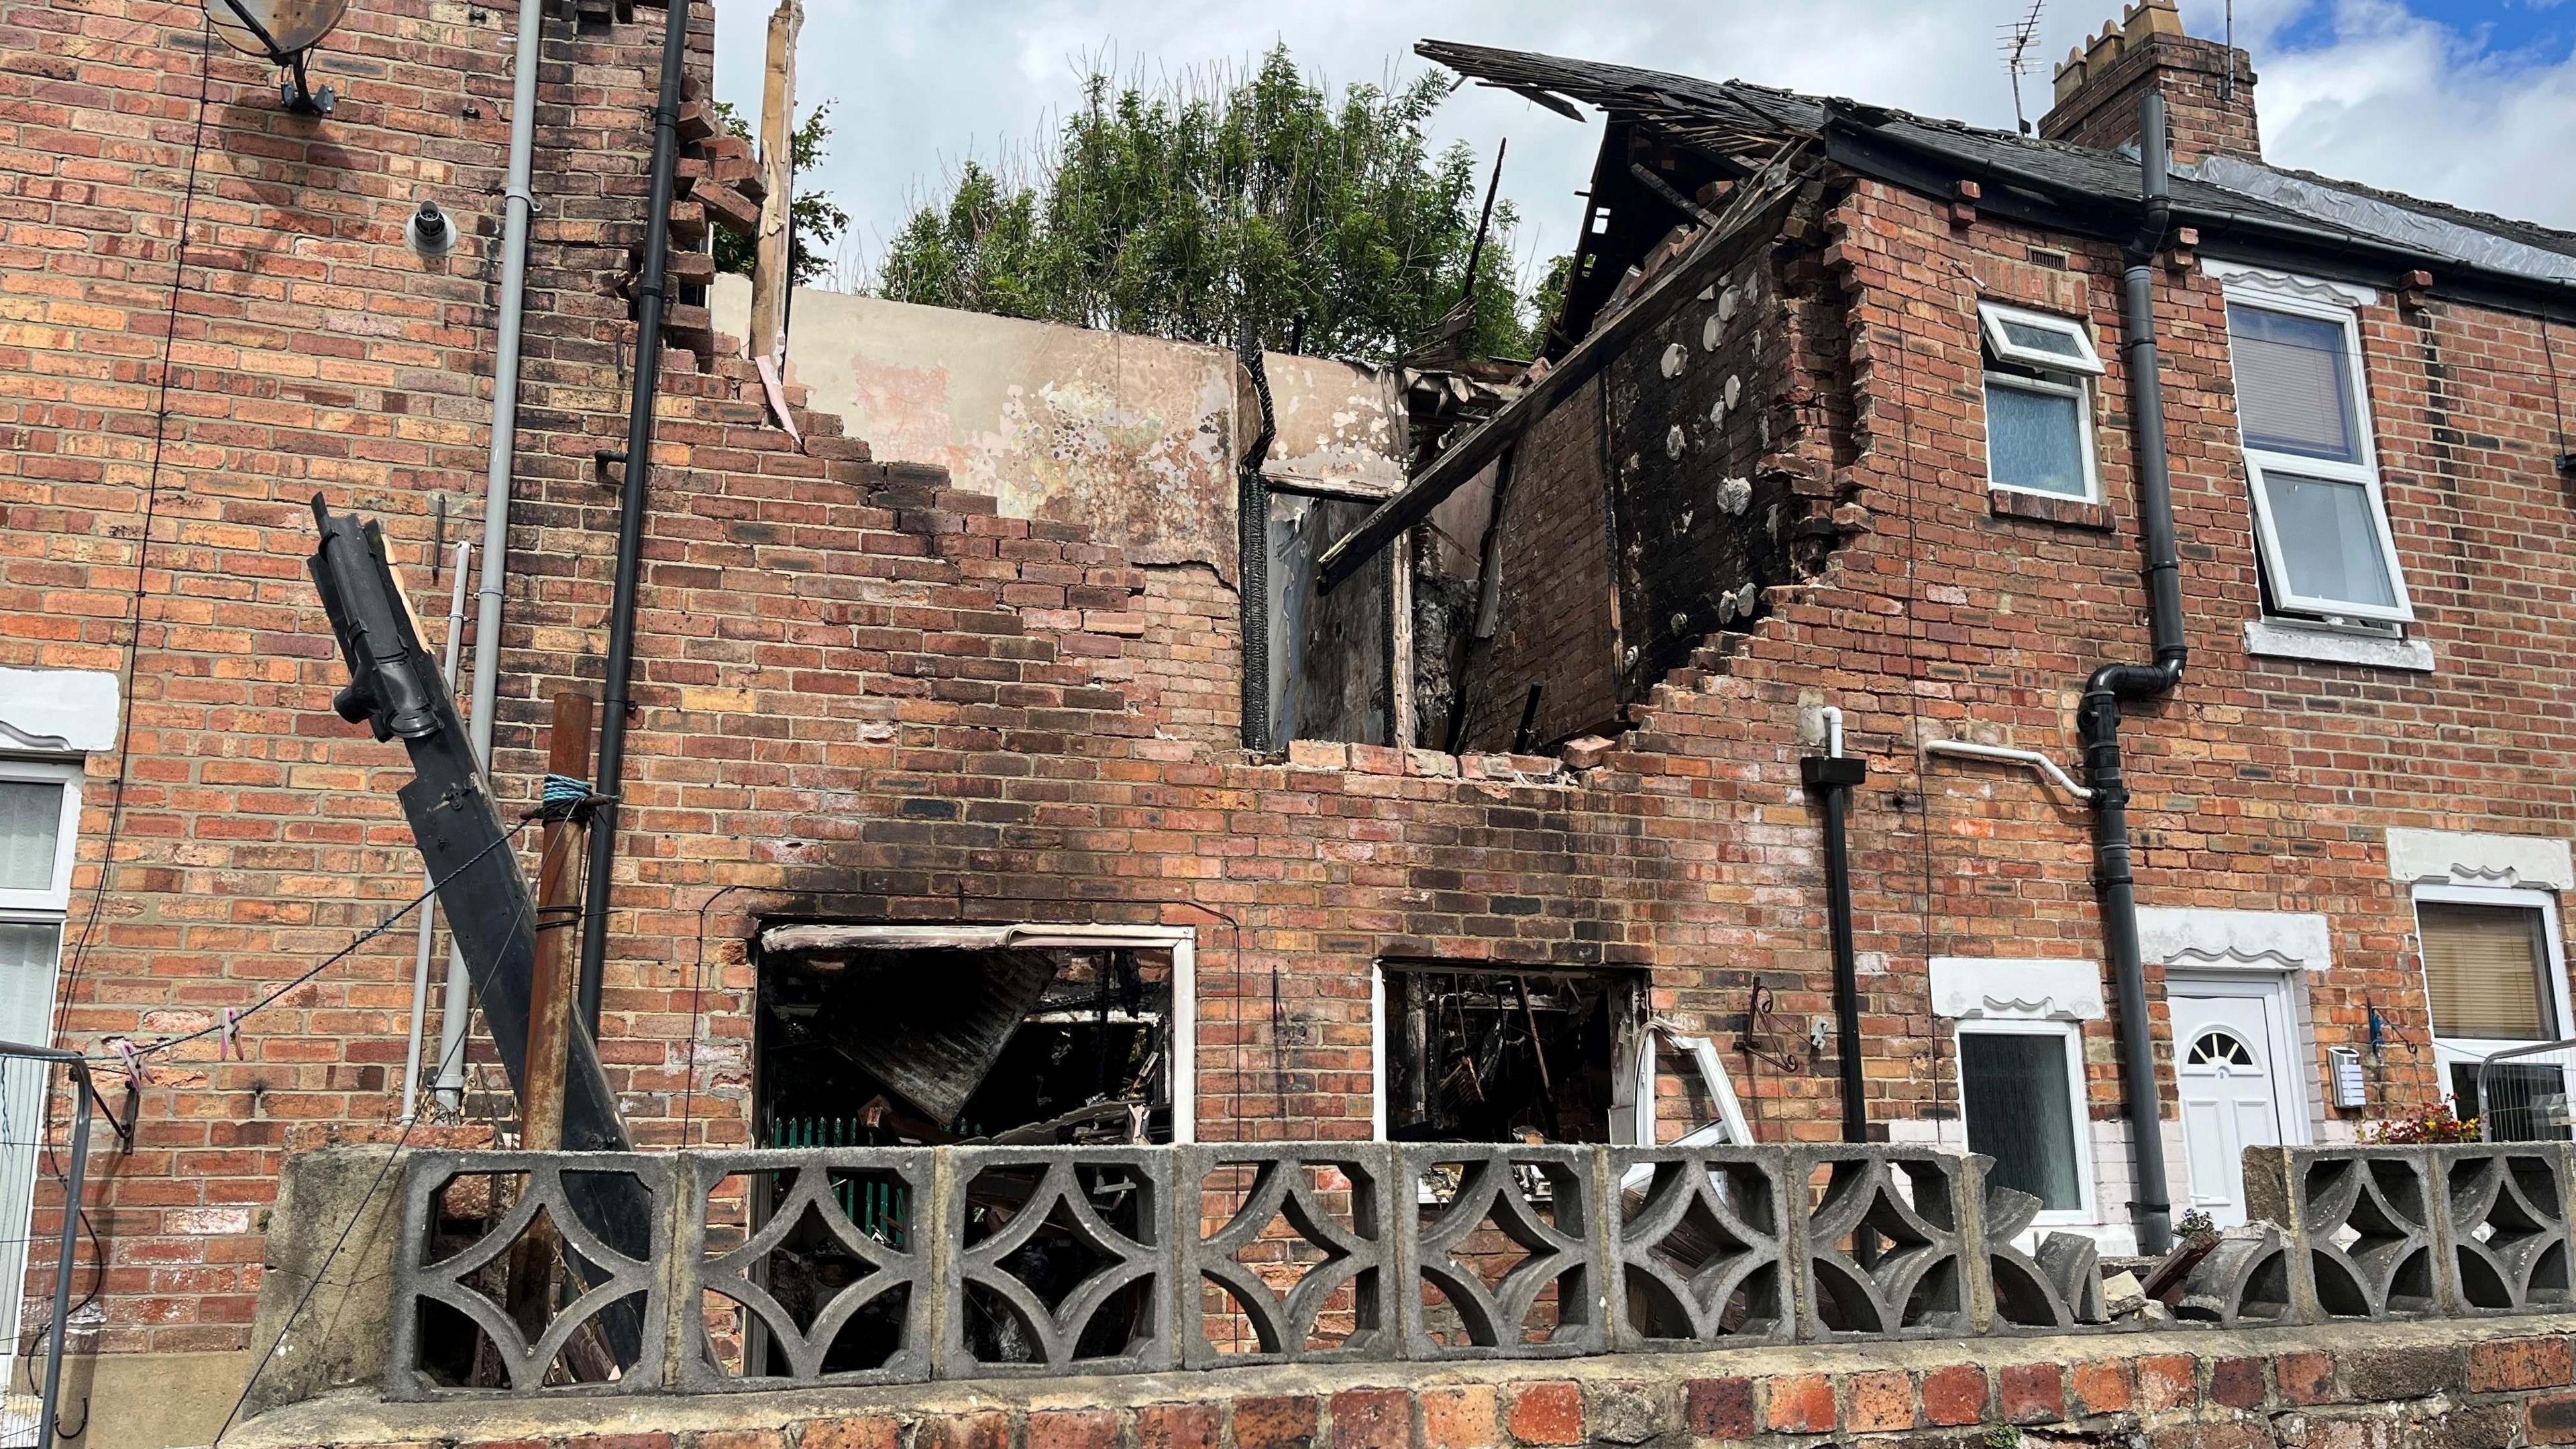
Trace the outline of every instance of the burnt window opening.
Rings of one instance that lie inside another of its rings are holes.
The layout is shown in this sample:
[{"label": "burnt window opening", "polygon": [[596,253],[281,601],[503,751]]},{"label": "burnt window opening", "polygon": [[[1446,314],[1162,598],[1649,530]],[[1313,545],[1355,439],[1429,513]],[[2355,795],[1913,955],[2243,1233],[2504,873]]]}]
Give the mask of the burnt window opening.
[{"label": "burnt window opening", "polygon": [[1271,750],[1284,750],[1294,739],[1385,745],[1396,744],[1397,562],[1407,551],[1399,542],[1327,594],[1319,588],[1317,560],[1330,545],[1352,532],[1377,506],[1374,500],[1319,497],[1275,487],[1268,493],[1268,716]]},{"label": "burnt window opening", "polygon": [[1173,964],[1171,951],[1136,947],[909,947],[865,944],[864,936],[823,927],[767,932],[764,940],[820,940],[819,947],[763,950],[759,959],[755,1081],[756,1132],[765,1146],[930,1145],[992,1141],[1019,1144],[1166,1142],[1173,1140]]},{"label": "burnt window opening", "polygon": [[1387,962],[1383,970],[1388,1137],[1414,1141],[1599,1143],[1613,1141],[1613,1115],[1628,1108],[1617,1101],[1620,1063],[1633,1063],[1644,995],[1639,972],[1534,967],[1503,971],[1435,962]]}]

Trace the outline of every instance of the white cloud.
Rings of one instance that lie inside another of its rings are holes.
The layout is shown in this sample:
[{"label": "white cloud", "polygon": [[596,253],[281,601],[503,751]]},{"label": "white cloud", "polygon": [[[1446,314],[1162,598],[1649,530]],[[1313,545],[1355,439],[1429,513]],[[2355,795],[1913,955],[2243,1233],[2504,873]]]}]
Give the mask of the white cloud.
[{"label": "white cloud", "polygon": [[2471,208],[2566,227],[2576,227],[2576,192],[2565,184],[2565,158],[2576,145],[2576,57],[2492,49],[2482,34],[2451,28],[2384,0],[2344,0],[2334,8],[2330,41],[2262,60],[2257,102],[2269,160]]},{"label": "white cloud", "polygon": [[[1083,62],[1098,55],[1153,73],[1248,59],[1276,41],[1337,84],[1419,70],[1410,46],[1428,35],[1866,99],[1926,114],[2009,128],[2013,104],[1995,38],[2027,0],[1808,0],[1797,5],[1661,0],[1569,5],[1560,0],[1311,0],[1292,6],[1177,0],[809,0],[800,61],[801,101],[835,100],[833,154],[819,181],[858,219],[861,245],[873,253],[916,200],[970,155],[988,162],[1024,148],[1078,100]],[[2323,39],[2285,50],[2278,38],[2306,39],[2319,27],[2293,24],[2325,0],[2235,0],[2236,40],[2255,52],[2266,146],[2273,160],[2483,209],[2576,225],[2576,195],[2555,182],[2576,131],[2576,74],[2567,58],[2498,53],[2477,35],[2408,13],[2389,0],[2341,0]],[[1525,266],[1565,248],[1577,222],[1598,132],[1493,89],[1465,88],[1440,112],[1439,138],[1468,140],[1484,155],[1505,135],[1512,145],[1505,187],[1525,218],[1519,249]],[[756,113],[762,36],[771,0],[718,0],[718,95]],[[2051,64],[2118,8],[2118,0],[2052,0],[2024,92],[2033,117],[2048,107]],[[2186,0],[2192,33],[2218,36],[2226,0]]]}]

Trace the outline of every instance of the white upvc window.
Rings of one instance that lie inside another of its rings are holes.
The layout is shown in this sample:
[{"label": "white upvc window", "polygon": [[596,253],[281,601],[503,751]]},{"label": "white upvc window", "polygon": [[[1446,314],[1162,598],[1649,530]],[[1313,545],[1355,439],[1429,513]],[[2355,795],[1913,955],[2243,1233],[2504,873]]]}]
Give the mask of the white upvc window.
[{"label": "white upvc window", "polygon": [[2258,548],[2272,607],[2281,613],[2394,625],[2414,618],[2377,473],[2355,311],[2349,306],[2230,281],[2226,304],[2240,429],[2258,535]]},{"label": "white upvc window", "polygon": [[2093,437],[2092,387],[2104,368],[2084,324],[2076,319],[1986,302],[1977,309],[1985,357],[1984,388],[1990,488],[2002,491],[2042,494],[2085,502],[2099,502],[2100,492]]},{"label": "white upvc window", "polygon": [[2080,1022],[2048,1019],[1984,1018],[1960,1020],[1957,1029],[1960,1089],[1968,1150],[1993,1158],[1989,1183],[2032,1193],[2042,1205],[2033,1222],[2040,1226],[2094,1224],[2098,1218]]},{"label": "white upvc window", "polygon": [[2569,1135],[2566,1063],[2555,1053],[2499,1064],[2480,1090],[2480,1066],[2488,1057],[2575,1037],[2555,894],[2533,889],[2419,885],[2414,890],[2420,961],[2427,997],[2433,1046],[2444,1089],[2461,1116],[2493,1115],[2498,1139],[2563,1138]]},{"label": "white upvc window", "polygon": [[[41,1047],[51,1045],[55,989],[69,903],[81,794],[81,765],[67,761],[0,758],[0,1041]],[[14,1057],[0,1071],[0,1336],[14,1341],[19,1323],[48,1073],[41,1063]]]}]

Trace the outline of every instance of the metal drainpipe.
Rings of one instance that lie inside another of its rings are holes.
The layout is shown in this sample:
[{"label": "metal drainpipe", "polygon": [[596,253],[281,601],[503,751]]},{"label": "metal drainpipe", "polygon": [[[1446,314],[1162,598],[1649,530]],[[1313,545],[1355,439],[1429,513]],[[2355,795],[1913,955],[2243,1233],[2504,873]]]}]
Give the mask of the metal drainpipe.
[{"label": "metal drainpipe", "polygon": [[595,1039],[598,1033],[607,935],[605,925],[615,859],[643,529],[646,514],[669,250],[668,220],[675,189],[678,110],[682,101],[690,0],[669,0],[654,123],[645,259],[639,284],[633,383],[595,782],[597,794],[582,912],[579,1000],[581,1022]]},{"label": "metal drainpipe", "polygon": [[[490,770],[500,656],[526,283],[528,246],[533,210],[532,163],[545,10],[544,0],[522,0],[519,10],[505,194],[505,210],[481,572],[478,582],[474,666],[468,715],[471,747],[487,775]],[[449,1112],[461,1107],[464,1081],[462,1049],[471,999],[466,962],[451,942],[441,1027],[435,1095]]]},{"label": "metal drainpipe", "polygon": [[2184,675],[2186,658],[2158,352],[2152,317],[2152,269],[2170,226],[2164,99],[2152,91],[2141,100],[2142,217],[2139,231],[2124,252],[2122,331],[2137,468],[2144,576],[2150,601],[2153,665],[2105,664],[2087,680],[2078,718],[2093,803],[2096,885],[2119,1006],[2122,1072],[2137,1194],[2133,1207],[2140,1252],[2159,1256],[2171,1247],[2171,1207],[2163,1151],[2160,1100],[2138,928],[2119,728],[2122,701],[2156,698],[2177,687]]},{"label": "metal drainpipe", "polygon": [[1852,912],[1846,813],[1851,791],[1866,781],[1866,763],[1843,754],[1841,710],[1828,706],[1822,711],[1826,734],[1824,753],[1801,760],[1803,780],[1820,795],[1824,813],[1828,923],[1834,962],[1834,1001],[1837,1026],[1844,1141],[1866,1142],[1868,1122],[1862,1056],[1863,1041]]}]

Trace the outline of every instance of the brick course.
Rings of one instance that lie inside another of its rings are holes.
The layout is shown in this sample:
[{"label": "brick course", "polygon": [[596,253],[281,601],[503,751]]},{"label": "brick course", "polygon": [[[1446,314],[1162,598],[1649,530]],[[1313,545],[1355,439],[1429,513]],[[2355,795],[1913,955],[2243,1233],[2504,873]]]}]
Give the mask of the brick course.
[{"label": "brick course", "polygon": [[[1144,1449],[1176,1415],[1201,1420],[1241,1449],[1262,1445],[1401,1441],[1412,1425],[1445,1422],[1460,1403],[1547,1405],[1545,1414],[1479,1420],[1477,1441],[1508,1449],[1554,1449],[1576,1443],[1738,1446],[1817,1443],[1989,1445],[2019,1429],[2021,1443],[2290,1446],[2403,1444],[2448,1449],[2576,1439],[2576,1415],[2564,1390],[2471,1390],[2458,1384],[2431,1398],[2383,1400],[2352,1375],[2328,1373],[2301,1404],[2221,1397],[2231,1361],[2261,1367],[2267,1356],[2332,1362],[2332,1343],[2364,1344],[2375,1354],[2450,1359],[2476,1327],[2449,1325],[2347,1327],[2313,1333],[2260,1329],[2224,1335],[2163,1333],[2140,1339],[2046,1339],[1976,1346],[1989,1363],[1953,1362],[1963,1345],[1882,1345],[1891,1362],[1816,1373],[1812,1351],[1786,1350],[1596,1360],[1580,1378],[1544,1364],[1447,1364],[1406,1370],[1441,1382],[1391,1385],[1386,1365],[1323,1371],[1312,1395],[1243,1396],[1264,1371],[1124,1381],[1023,1380],[1025,1404],[997,1411],[973,1406],[977,1391],[938,1385],[854,1391],[666,1402],[671,1449],[741,1446],[1031,1446],[1058,1442],[1056,1425],[1076,1418],[1116,1449]],[[592,1445],[573,1428],[587,1415],[620,1412],[595,1400],[530,1406],[386,1406],[357,1421],[315,1402],[255,1420],[240,1433],[245,1449],[305,1443],[316,1429],[349,1446],[438,1440],[472,1449],[498,1449],[485,1419],[507,1422],[531,1446]],[[2118,1378],[2126,1358],[2143,1344],[2185,1392],[2138,1405],[2060,1401],[2014,1413],[2010,1387],[1994,1401],[1956,1394],[1958,1381],[2028,1383],[2063,1374],[2078,1384]],[[2518,1355],[2565,1350],[2564,1320],[2518,1324],[2488,1345]],[[1715,1362],[1743,1371],[1730,1380],[1688,1378]]]}]

